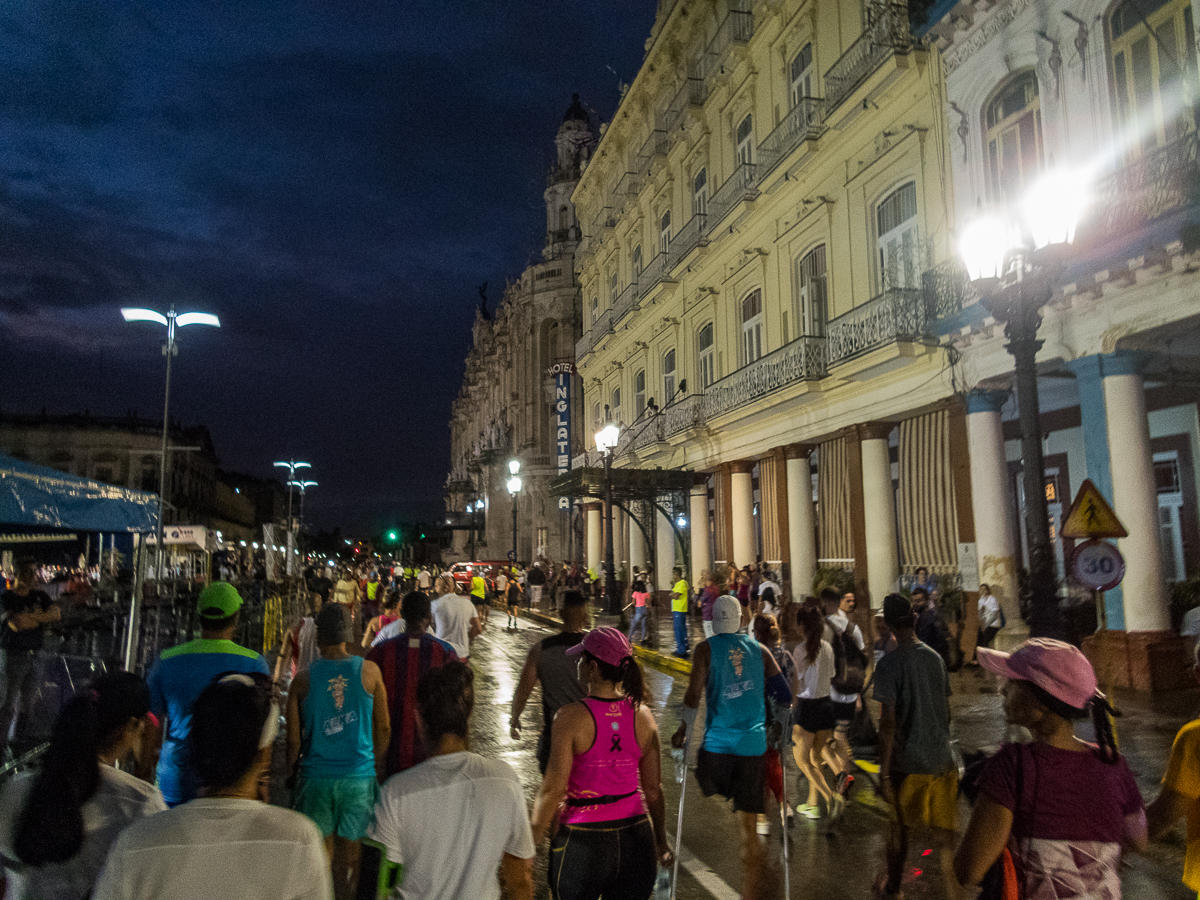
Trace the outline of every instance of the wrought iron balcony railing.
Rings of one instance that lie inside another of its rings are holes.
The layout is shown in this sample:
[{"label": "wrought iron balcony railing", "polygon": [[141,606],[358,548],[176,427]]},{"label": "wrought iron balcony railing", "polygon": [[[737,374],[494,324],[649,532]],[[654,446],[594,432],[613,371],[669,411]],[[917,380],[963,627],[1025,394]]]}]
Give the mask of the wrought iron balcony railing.
[{"label": "wrought iron balcony railing", "polygon": [[636,198],[641,186],[641,177],[639,173],[635,171],[626,171],[618,181],[615,193],[618,200],[623,200]]},{"label": "wrought iron balcony railing", "polygon": [[818,138],[824,132],[824,102],[818,98],[803,97],[789,112],[758,148],[758,164],[759,178],[764,177],[805,140]]},{"label": "wrought iron balcony railing", "polygon": [[703,395],[701,415],[704,421],[710,421],[715,417],[785,386],[801,381],[818,380],[827,374],[827,351],[825,338],[800,337],[781,348],[768,354],[715,382],[706,389]]},{"label": "wrought iron balcony railing", "polygon": [[673,236],[669,245],[666,264],[667,271],[673,271],[680,261],[692,250],[699,246],[707,246],[707,217],[705,213],[696,213],[683,227],[677,235]]},{"label": "wrought iron balcony railing", "polygon": [[636,450],[663,439],[662,426],[662,418],[657,416],[642,425],[634,426],[637,430],[633,431],[628,448]]},{"label": "wrought iron balcony railing", "polygon": [[677,401],[663,410],[660,415],[662,435],[664,439],[683,432],[703,422],[702,409],[703,394],[692,394]]},{"label": "wrought iron balcony railing", "polygon": [[710,231],[718,225],[734,208],[740,201],[756,199],[759,194],[756,185],[756,166],[751,163],[743,163],[736,168],[733,173],[715,193],[706,206],[707,226]]},{"label": "wrought iron balcony railing", "polygon": [[873,0],[865,6],[866,26],[863,33],[826,73],[824,80],[827,112],[832,112],[890,56],[898,51],[907,51],[912,45],[907,4]]},{"label": "wrought iron balcony railing", "polygon": [[706,79],[719,72],[734,47],[746,45],[754,35],[754,21],[752,12],[731,8],[704,52],[700,62],[700,77]]},{"label": "wrought iron balcony railing", "polygon": [[602,312],[595,321],[583,334],[576,346],[576,359],[580,359],[589,352],[601,339],[612,331],[613,323],[613,310],[609,309]]},{"label": "wrought iron balcony railing", "polygon": [[928,316],[923,291],[915,289],[892,288],[845,314],[829,321],[826,328],[829,366],[836,365],[868,351],[899,341],[915,341],[927,333]]},{"label": "wrought iron balcony railing", "polygon": [[1080,223],[1081,238],[1085,239],[1135,230],[1168,213],[1200,203],[1200,134],[1193,131],[1172,142],[1152,151],[1108,174],[1093,185],[1093,203],[1085,221]]},{"label": "wrought iron balcony railing", "polygon": [[590,234],[594,237],[600,236],[603,230],[614,228],[616,223],[616,219],[615,212],[612,207],[606,206],[598,210],[597,214],[593,220]]},{"label": "wrought iron balcony railing", "polygon": [[924,272],[922,277],[925,307],[935,320],[946,319],[958,313],[964,306],[977,301],[979,297],[969,278],[962,260],[956,256]]},{"label": "wrought iron balcony railing", "polygon": [[667,264],[668,254],[660,252],[644,266],[637,280],[639,296],[644,296],[668,274]]},{"label": "wrought iron balcony railing", "polygon": [[637,307],[638,295],[636,280],[628,284],[621,292],[618,296],[613,306],[613,323],[616,324],[626,315]]},{"label": "wrought iron balcony railing", "polygon": [[689,77],[684,80],[669,106],[663,113],[660,120],[661,126],[668,136],[677,130],[689,110],[702,109],[708,95],[707,85],[703,78],[697,77]]},{"label": "wrought iron balcony railing", "polygon": [[637,156],[637,172],[643,178],[648,177],[651,166],[655,160],[666,155],[668,148],[667,132],[655,127],[649,134]]}]

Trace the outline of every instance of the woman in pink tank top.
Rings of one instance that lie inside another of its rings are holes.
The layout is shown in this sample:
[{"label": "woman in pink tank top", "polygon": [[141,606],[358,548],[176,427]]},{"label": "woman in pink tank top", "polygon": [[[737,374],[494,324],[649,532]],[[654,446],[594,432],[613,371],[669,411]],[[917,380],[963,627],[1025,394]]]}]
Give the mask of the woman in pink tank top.
[{"label": "woman in pink tank top", "polygon": [[646,900],[653,889],[658,865],[670,866],[672,857],[665,834],[659,734],[652,714],[643,704],[645,690],[642,673],[626,636],[617,629],[606,627],[593,630],[566,653],[579,656],[580,681],[587,686],[588,696],[559,710],[553,723],[550,759],[531,817],[535,839],[540,843],[557,817],[551,845],[549,880],[553,900]]}]

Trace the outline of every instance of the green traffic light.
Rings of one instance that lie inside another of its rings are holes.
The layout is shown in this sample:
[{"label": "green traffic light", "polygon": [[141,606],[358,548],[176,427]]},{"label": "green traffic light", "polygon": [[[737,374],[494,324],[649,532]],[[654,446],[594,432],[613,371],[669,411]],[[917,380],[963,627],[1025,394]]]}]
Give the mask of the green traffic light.
[{"label": "green traffic light", "polygon": [[398,535],[396,531],[392,530],[387,533],[387,540],[393,543],[397,541]]}]

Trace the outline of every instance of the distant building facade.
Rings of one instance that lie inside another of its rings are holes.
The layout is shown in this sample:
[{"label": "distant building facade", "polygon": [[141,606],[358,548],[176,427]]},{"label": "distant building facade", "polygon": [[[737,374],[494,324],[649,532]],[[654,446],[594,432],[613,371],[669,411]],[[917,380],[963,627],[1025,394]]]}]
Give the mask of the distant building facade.
[{"label": "distant building facade", "polygon": [[567,558],[572,539],[571,515],[547,489],[558,473],[560,455],[568,460],[580,443],[578,427],[572,429],[574,444],[559,453],[556,417],[567,414],[576,425],[580,420],[577,378],[566,377],[569,412],[556,412],[555,380],[548,372],[554,365],[573,367],[575,342],[579,335],[580,295],[575,276],[575,251],[581,234],[571,197],[596,141],[587,113],[576,95],[556,135],[556,160],[547,176],[544,196],[547,220],[543,258],[508,284],[493,315],[482,302],[477,313],[463,383],[451,411],[451,472],[446,484],[447,523],[456,529],[446,561],[466,559],[473,551],[476,558],[503,559],[513,546],[511,498],[507,490],[509,459],[520,460],[523,485],[518,498],[517,556],[525,562],[541,557],[557,561]]}]

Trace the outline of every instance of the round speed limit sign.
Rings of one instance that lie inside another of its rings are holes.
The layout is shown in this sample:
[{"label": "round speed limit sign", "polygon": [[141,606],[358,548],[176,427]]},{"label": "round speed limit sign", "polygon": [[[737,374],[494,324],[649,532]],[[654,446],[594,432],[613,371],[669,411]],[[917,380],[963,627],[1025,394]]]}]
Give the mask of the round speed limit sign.
[{"label": "round speed limit sign", "polygon": [[1125,573],[1125,561],[1115,545],[1102,540],[1092,539],[1075,546],[1071,560],[1071,573],[1074,579],[1086,588],[1098,591],[1109,591],[1120,583]]}]

